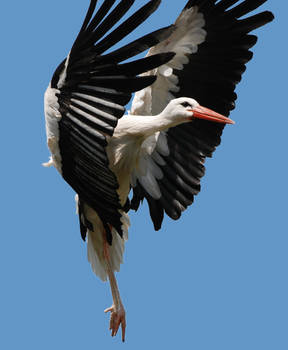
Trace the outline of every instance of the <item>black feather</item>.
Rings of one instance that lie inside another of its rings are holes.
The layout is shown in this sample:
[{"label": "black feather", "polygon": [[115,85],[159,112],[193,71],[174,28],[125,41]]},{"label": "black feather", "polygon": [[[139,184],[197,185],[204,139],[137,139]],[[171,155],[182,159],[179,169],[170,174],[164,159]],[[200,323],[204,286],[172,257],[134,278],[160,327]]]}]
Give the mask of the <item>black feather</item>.
[{"label": "black feather", "polygon": [[132,31],[156,10],[161,0],[151,0],[133,15],[113,30],[114,25],[124,16],[133,4],[135,0],[123,0],[112,10],[115,0],[104,0],[99,9],[95,12],[97,1],[91,0],[88,10],[79,33],[68,56],[57,68],[52,78],[51,87],[59,90],[56,95],[58,99],[60,117],[59,124],[59,145],[61,157],[61,169],[63,177],[79,195],[79,215],[81,236],[85,240],[87,228],[93,230],[93,225],[85,218],[83,206],[87,205],[96,211],[103,223],[106,233],[107,242],[112,243],[112,226],[122,236],[121,210],[129,210],[129,203],[122,208],[117,191],[119,186],[115,175],[110,169],[106,149],[107,144],[106,135],[112,136],[118,121],[125,112],[124,106],[129,102],[132,93],[142,89],[155,82],[156,76],[136,76],[150,70],[156,68],[170,60],[174,54],[168,53],[153,56],[147,59],[140,59],[119,65],[124,59],[131,58],[167,38],[172,32],[173,26],[158,30],[107,54],[105,52]]},{"label": "black feather", "polygon": [[[257,42],[257,36],[247,34],[273,20],[273,15],[267,11],[243,19],[239,19],[248,14],[263,4],[266,0],[246,0],[238,2],[240,0],[189,0],[184,9],[185,10],[195,6],[195,10],[203,14],[205,22],[204,30],[207,34],[204,42],[198,45],[198,51],[190,55],[186,54],[189,61],[182,69],[174,69],[173,72],[178,80],[179,91],[170,91],[171,95],[176,98],[185,96],[196,99],[200,104],[227,116],[235,107],[237,96],[234,91],[236,86],[240,81],[246,69],[245,64],[252,58],[253,54],[250,50]],[[147,199],[152,220],[156,229],[160,229],[163,218],[163,209],[173,219],[178,219],[185,208],[193,202],[195,196],[200,190],[200,181],[205,172],[204,163],[206,157],[211,157],[216,148],[220,144],[223,125],[203,120],[194,120],[193,123],[185,124],[169,129],[166,133],[169,150],[169,157],[160,156],[164,159],[166,165],[158,164],[163,174],[163,178],[156,179],[162,195],[160,199],[153,199],[138,182],[134,190],[134,195],[132,199],[132,208],[137,209],[144,195]],[[157,95],[152,97],[153,102],[157,100]],[[152,157],[157,164],[157,157]]]}]

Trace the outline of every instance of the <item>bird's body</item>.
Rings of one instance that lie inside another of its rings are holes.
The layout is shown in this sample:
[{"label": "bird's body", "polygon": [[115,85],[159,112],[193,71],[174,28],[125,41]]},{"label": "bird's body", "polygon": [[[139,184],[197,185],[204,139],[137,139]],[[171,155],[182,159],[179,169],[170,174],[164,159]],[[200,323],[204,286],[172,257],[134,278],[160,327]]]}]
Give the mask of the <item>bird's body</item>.
[{"label": "bird's body", "polygon": [[130,185],[132,181],[131,175],[135,170],[144,172],[148,169],[140,169],[140,164],[142,157],[142,148],[143,144],[149,149],[152,154],[157,143],[152,141],[157,139],[157,135],[160,131],[164,131],[174,126],[187,122],[188,120],[177,118],[177,114],[175,112],[171,114],[171,119],[169,120],[167,113],[162,113],[156,116],[125,115],[120,119],[112,137],[108,141],[107,152],[109,160],[110,168],[116,175],[119,185],[118,191],[121,204],[124,205],[130,191]]},{"label": "bird's body", "polygon": [[[128,213],[130,209],[137,210],[144,197],[148,202],[152,221],[156,230],[161,228],[164,212],[173,219],[178,219],[186,208],[193,203],[194,197],[200,190],[200,180],[205,171],[204,162],[206,157],[210,157],[219,143],[224,124],[233,123],[227,116],[234,107],[236,96],[234,89],[252,56],[249,50],[256,42],[256,37],[247,33],[273,20],[273,14],[266,12],[239,20],[267,0],[247,0],[231,8],[238,0],[189,0],[174,25],[154,32],[111,52],[106,52],[148,17],[158,6],[161,0],[152,0],[114,30],[109,31],[133,4],[133,0],[122,0],[111,10],[116,0],[105,0],[94,16],[97,0],[92,0],[79,34],[69,54],[56,70],[45,94],[45,113],[48,145],[51,153],[51,160],[45,165],[54,165],[63,177],[75,190],[82,238],[88,240],[88,258],[94,272],[103,280],[109,279],[113,298],[113,306],[105,311],[111,311],[110,329],[115,336],[121,323],[123,341],[125,337],[125,313],[115,279],[114,272],[119,270],[123,260],[124,244],[128,237],[129,220]],[[122,62],[149,48],[146,58],[126,63]],[[125,114],[125,106],[136,91],[130,112]],[[133,199],[129,200],[130,189],[133,188]],[[217,111],[206,108],[202,104]]]}]

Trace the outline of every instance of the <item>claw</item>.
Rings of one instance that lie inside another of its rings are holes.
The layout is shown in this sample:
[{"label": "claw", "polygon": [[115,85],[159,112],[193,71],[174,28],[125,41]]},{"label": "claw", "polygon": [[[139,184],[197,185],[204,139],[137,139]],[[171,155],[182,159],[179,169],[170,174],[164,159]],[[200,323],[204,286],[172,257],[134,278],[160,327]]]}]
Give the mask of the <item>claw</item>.
[{"label": "claw", "polygon": [[122,341],[125,342],[125,336],[126,324],[125,311],[122,305],[117,311],[116,308],[113,304],[112,306],[104,310],[105,313],[111,312],[110,319],[110,326],[109,330],[111,330],[111,335],[112,337],[116,336],[120,326],[121,324],[122,334]]}]

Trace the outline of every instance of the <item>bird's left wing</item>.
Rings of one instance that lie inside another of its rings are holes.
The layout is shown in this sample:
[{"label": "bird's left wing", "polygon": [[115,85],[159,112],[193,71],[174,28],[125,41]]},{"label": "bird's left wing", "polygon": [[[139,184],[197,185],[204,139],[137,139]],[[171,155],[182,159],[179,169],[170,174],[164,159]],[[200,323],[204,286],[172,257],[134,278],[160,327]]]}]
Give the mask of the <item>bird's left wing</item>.
[{"label": "bird's left wing", "polygon": [[[190,97],[196,99],[200,104],[227,116],[234,107],[234,102],[237,97],[234,91],[237,83],[241,80],[241,76],[245,69],[245,65],[252,57],[252,52],[248,50],[256,43],[257,37],[248,33],[274,19],[272,13],[265,11],[249,17],[243,17],[267,1],[265,0],[189,0],[175,23],[176,28],[169,38],[151,49],[147,55],[161,52],[172,51],[176,53],[173,59],[163,66],[147,74],[157,74],[157,80],[154,84],[143,90],[136,93],[132,106],[131,113],[137,115],[156,115],[162,112],[171,99],[179,97]],[[137,210],[141,201],[146,198],[148,202],[151,216],[156,230],[160,228],[165,213],[174,219],[178,219],[183,211],[193,202],[195,196],[200,190],[200,180],[205,171],[204,162],[206,157],[211,157],[213,152],[220,143],[223,125],[203,120],[194,120],[193,123],[183,124],[152,136],[144,142],[138,168],[134,172],[132,182],[134,194],[130,208]]]},{"label": "bird's left wing", "polygon": [[126,63],[119,63],[136,55],[167,38],[173,30],[172,26],[158,30],[109,53],[105,53],[143,22],[158,6],[161,0],[151,0],[115,29],[110,31],[115,24],[120,20],[133,4],[134,0],[123,0],[110,12],[116,0],[104,0],[98,11],[94,14],[97,1],[91,0],[89,9],[77,38],[68,56],[58,67],[45,94],[45,112],[48,143],[52,156],[52,161],[64,178],[78,194],[81,201],[86,203],[98,213],[106,228],[111,225],[122,235],[119,209],[121,209],[117,192],[118,185],[116,177],[109,167],[106,151],[107,142],[106,137],[112,136],[118,120],[125,112],[124,106],[128,103],[133,92],[144,88],[155,81],[155,76],[138,77],[137,75],[166,63],[173,55],[172,53],[156,55]]}]

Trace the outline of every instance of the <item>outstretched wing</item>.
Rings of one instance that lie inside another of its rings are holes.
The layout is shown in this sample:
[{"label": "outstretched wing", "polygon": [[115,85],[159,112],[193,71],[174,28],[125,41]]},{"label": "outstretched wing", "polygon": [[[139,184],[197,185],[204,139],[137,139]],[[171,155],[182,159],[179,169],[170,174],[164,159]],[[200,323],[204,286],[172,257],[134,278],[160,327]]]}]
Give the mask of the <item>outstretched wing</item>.
[{"label": "outstretched wing", "polygon": [[[269,12],[263,12],[249,17],[241,18],[263,4],[267,0],[246,0],[233,7],[238,0],[201,0],[190,0],[175,23],[176,28],[169,38],[151,49],[149,54],[154,54],[171,50],[176,53],[173,59],[165,65],[144,75],[157,75],[157,81],[151,86],[137,93],[133,102],[131,113],[137,115],[154,115],[160,113],[166,106],[171,99],[179,97],[190,97],[195,99],[201,104],[227,116],[234,107],[234,102],[238,96],[234,92],[236,84],[240,82],[242,73],[246,70],[245,65],[252,57],[252,52],[248,50],[256,43],[257,37],[247,33],[273,20],[273,15]],[[164,210],[172,219],[178,219],[183,211],[193,202],[195,196],[200,190],[200,180],[205,171],[204,162],[206,157],[211,157],[214,150],[220,144],[223,128],[221,124],[196,119],[193,123],[177,126],[152,137],[143,144],[139,170],[135,170],[133,180],[134,194],[130,208],[137,210],[141,201],[146,198],[148,202],[152,219],[156,230],[160,229],[164,215]]]},{"label": "outstretched wing", "polygon": [[[113,51],[105,52],[110,49],[138,26],[155,11],[161,0],[152,0],[117,27],[111,31],[114,25],[120,20],[133,4],[134,0],[123,0],[112,10],[115,0],[104,0],[98,11],[94,14],[97,1],[91,0],[86,17],[76,40],[68,56],[57,68],[45,95],[45,112],[48,140],[53,162],[64,178],[79,195],[80,203],[85,202],[97,212],[109,233],[109,223],[122,235],[119,209],[122,209],[117,192],[118,184],[115,175],[109,168],[108,160],[105,148],[107,144],[106,136],[112,136],[118,120],[124,113],[124,107],[129,101],[133,92],[145,88],[156,80],[155,76],[138,77],[137,75],[155,68],[172,58],[173,54],[169,53],[159,54],[126,63],[121,62],[134,56],[165,39],[170,35],[173,30],[172,26],[156,31]],[[108,233],[108,240],[112,239]]]}]

